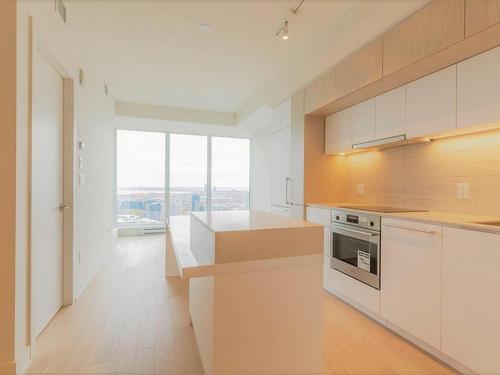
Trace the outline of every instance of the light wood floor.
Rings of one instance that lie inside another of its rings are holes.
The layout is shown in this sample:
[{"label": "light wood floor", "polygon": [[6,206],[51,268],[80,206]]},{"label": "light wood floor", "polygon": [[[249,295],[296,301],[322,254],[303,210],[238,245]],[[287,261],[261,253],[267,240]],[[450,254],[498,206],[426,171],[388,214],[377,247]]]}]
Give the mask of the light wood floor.
[{"label": "light wood floor", "polygon": [[[188,320],[187,285],[184,281],[164,278],[164,235],[120,238],[112,254],[83,294],[75,304],[60,311],[38,339],[36,346],[37,355],[28,371],[29,374],[66,374],[89,373],[118,374],[203,374],[193,332]],[[326,292],[324,299],[325,345],[325,374],[452,374],[452,371]]]}]

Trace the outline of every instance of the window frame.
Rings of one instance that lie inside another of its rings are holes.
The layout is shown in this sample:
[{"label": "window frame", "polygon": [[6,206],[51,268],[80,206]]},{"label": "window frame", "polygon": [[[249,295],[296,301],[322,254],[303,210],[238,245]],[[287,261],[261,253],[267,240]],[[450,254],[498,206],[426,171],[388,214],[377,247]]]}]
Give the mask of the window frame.
[{"label": "window frame", "polygon": [[203,136],[207,136],[207,212],[212,209],[212,137],[224,138],[245,139],[249,140],[249,189],[248,193],[249,207],[252,208],[252,153],[253,141],[251,136],[236,136],[216,135],[200,133],[169,131],[161,129],[156,130],[124,127],[115,127],[114,132],[114,155],[113,160],[114,166],[113,183],[114,187],[113,202],[113,223],[115,228],[145,228],[158,227],[157,225],[153,226],[143,225],[119,226],[117,223],[117,213],[118,209],[117,204],[118,191],[117,180],[117,162],[117,143],[118,131],[138,131],[152,133],[164,133],[165,139],[165,159],[164,163],[165,179],[164,201],[165,207],[165,214],[164,221],[168,226],[170,219],[170,190],[171,186],[170,175],[170,135],[182,135]]}]

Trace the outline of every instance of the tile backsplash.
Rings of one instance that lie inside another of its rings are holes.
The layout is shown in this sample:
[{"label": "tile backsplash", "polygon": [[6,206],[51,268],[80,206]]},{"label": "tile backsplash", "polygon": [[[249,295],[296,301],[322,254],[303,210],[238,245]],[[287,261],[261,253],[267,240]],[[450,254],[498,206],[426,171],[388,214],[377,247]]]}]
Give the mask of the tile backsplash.
[{"label": "tile backsplash", "polygon": [[[431,142],[404,146],[377,151],[364,152],[352,154],[345,157],[345,175],[344,198],[347,202],[399,206],[442,211],[500,216],[500,130],[466,135],[457,137],[435,140]],[[468,199],[458,199],[456,186],[460,183],[468,183],[470,190]],[[364,184],[364,193],[360,194],[360,184]]]}]

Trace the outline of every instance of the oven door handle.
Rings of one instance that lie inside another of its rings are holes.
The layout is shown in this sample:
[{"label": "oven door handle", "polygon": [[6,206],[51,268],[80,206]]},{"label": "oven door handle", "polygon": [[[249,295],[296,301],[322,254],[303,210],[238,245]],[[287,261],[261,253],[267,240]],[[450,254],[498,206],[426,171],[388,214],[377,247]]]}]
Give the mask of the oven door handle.
[{"label": "oven door handle", "polygon": [[359,236],[363,236],[364,238],[368,237],[369,238],[378,237],[380,233],[366,232],[352,229],[343,227],[336,226],[332,226],[332,230],[335,232],[342,234],[342,231],[356,234]]}]

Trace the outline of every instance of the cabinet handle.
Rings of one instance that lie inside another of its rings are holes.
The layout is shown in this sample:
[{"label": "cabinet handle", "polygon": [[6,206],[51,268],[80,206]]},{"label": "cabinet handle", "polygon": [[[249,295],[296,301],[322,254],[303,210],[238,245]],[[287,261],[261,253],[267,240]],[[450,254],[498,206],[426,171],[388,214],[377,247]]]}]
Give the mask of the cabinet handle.
[{"label": "cabinet handle", "polygon": [[384,222],[383,226],[392,227],[406,230],[413,231],[430,234],[434,234],[435,232],[434,230],[417,228],[413,227],[409,227],[395,224],[385,223]]},{"label": "cabinet handle", "polygon": [[286,177],[285,182],[285,201],[286,205],[290,205],[290,201],[288,199],[288,188],[290,180],[290,177]]}]

